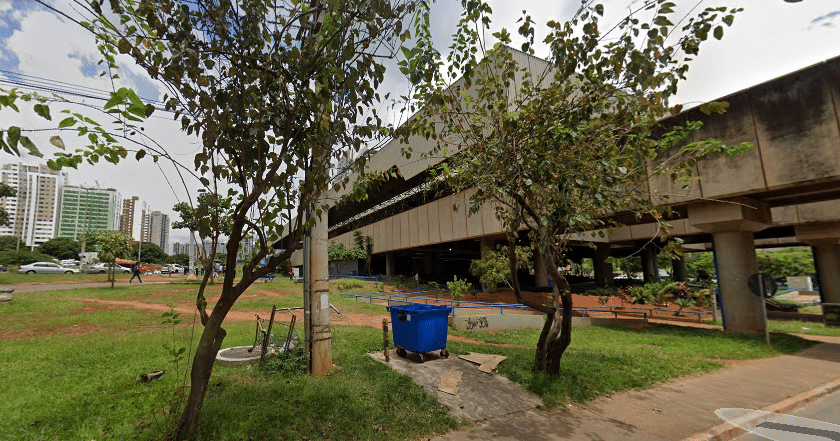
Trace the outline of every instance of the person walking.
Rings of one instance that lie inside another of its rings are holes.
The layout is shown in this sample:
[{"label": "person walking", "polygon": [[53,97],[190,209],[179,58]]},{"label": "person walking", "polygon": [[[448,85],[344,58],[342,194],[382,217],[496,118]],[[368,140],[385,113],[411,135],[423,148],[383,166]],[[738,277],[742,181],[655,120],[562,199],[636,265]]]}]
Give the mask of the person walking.
[{"label": "person walking", "polygon": [[131,284],[133,280],[136,276],[140,284],[141,283],[142,283],[140,266],[139,262],[135,262],[132,266],[133,274],[129,282]]}]

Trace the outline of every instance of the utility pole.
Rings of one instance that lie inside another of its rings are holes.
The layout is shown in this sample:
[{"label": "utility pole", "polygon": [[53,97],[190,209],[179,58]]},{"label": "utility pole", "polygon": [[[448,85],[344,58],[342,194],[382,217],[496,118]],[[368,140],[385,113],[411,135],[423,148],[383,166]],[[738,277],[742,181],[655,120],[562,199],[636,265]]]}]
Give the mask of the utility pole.
[{"label": "utility pole", "polygon": [[[328,223],[327,210],[322,210],[321,216],[317,216],[317,211],[323,204],[323,195],[315,195],[305,211],[307,220],[315,215],[315,224],[304,233],[304,311],[305,349],[308,357],[307,370],[308,374],[318,377],[325,376],[332,366],[330,315],[329,298],[328,247]],[[324,150],[317,159],[314,150],[310,163],[310,169],[313,164],[320,164],[325,173],[329,173],[330,150],[332,146],[322,146]],[[309,30],[317,40],[321,40],[317,35],[324,18],[325,11],[318,11]],[[322,6],[320,0],[311,0],[312,9],[316,9]],[[308,169],[306,173],[307,180],[312,178],[312,171]],[[328,107],[323,110],[329,112]],[[313,184],[313,189],[317,186]]]}]

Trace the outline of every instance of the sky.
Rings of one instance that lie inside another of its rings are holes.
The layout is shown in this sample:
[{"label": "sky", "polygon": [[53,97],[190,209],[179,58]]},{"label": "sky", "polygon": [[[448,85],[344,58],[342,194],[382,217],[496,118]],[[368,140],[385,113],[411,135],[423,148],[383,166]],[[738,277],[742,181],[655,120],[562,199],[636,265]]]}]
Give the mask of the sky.
[{"label": "sky", "polygon": [[[744,8],[721,42],[711,39],[702,47],[700,56],[692,62],[687,81],[679,88],[678,101],[691,105],[713,100],[840,55],[840,0],[807,0],[790,4],[781,0],[704,0],[700,7],[721,5]],[[111,90],[112,86],[134,88],[143,99],[162,100],[164,89],[127,59],[120,59],[120,78],[113,86],[106,77],[100,77],[99,55],[92,37],[86,30],[31,0],[0,0],[0,88],[10,88],[8,80],[27,74],[27,80],[46,79],[62,82],[63,87],[89,92]],[[69,183],[114,188],[125,198],[137,196],[155,210],[163,211],[176,221],[172,206],[197,193],[198,182],[184,174],[184,183],[173,165],[167,161],[135,160],[130,156],[117,165],[101,162],[95,166],[81,164],[77,170],[67,169]],[[505,27],[516,35],[517,21],[526,9],[540,26],[549,20],[567,21],[579,6],[578,0],[492,0],[494,30]],[[188,166],[200,146],[197,138],[187,136],[169,114],[158,112],[146,122],[146,132],[177,160]],[[445,54],[460,15],[460,0],[438,0],[433,4],[431,21],[436,49]],[[0,129],[13,125],[31,128],[48,128],[44,121],[25,112],[21,114],[2,112],[0,116]],[[605,0],[604,24],[619,20],[634,6],[638,6],[640,0]],[[381,92],[397,96],[406,92],[408,83],[396,69],[389,69]],[[29,135],[49,158],[56,150],[49,145],[50,132],[34,132]],[[52,6],[74,16],[70,0],[45,0]],[[36,164],[45,160],[25,156],[18,158],[6,155],[0,163],[17,162]],[[171,230],[169,242],[188,242],[188,233],[184,230]],[[70,150],[82,145],[65,133],[63,137]],[[698,1],[675,0],[679,7],[687,11]],[[537,56],[545,52],[545,45],[536,45]],[[85,99],[86,104],[102,105],[101,101]],[[52,112],[56,121],[59,107],[54,104]]]}]

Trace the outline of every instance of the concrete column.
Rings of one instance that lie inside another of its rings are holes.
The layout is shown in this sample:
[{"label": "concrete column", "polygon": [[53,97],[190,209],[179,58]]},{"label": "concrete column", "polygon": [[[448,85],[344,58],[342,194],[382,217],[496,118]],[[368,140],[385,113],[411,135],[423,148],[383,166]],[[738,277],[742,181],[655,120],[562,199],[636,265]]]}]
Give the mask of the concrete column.
[{"label": "concrete column", "polygon": [[610,255],[610,245],[607,243],[597,243],[594,253],[593,263],[595,282],[600,285],[613,285],[614,283],[612,275],[613,271],[612,263],[607,262],[606,260]]},{"label": "concrete column", "polygon": [[836,244],[820,244],[813,246],[815,260],[821,295],[823,303],[840,303],[840,245]]},{"label": "concrete column", "polygon": [[535,255],[534,263],[535,287],[548,287],[548,278],[546,268],[542,259],[537,259]]},{"label": "concrete column", "polygon": [[427,274],[427,278],[435,273],[435,254],[428,251],[424,253],[425,261],[425,273]]},{"label": "concrete column", "polygon": [[385,252],[386,264],[386,275],[391,276],[395,275],[395,254],[393,251]]},{"label": "concrete column", "polygon": [[684,282],[687,280],[687,272],[686,261],[684,257],[672,259],[672,275],[673,281]]},{"label": "concrete column", "polygon": [[759,201],[743,198],[736,198],[728,202],[716,202],[696,204],[688,206],[689,223],[694,227],[707,232],[712,233],[718,272],[717,277],[721,295],[725,329],[746,334],[762,334],[766,326],[762,311],[761,300],[749,290],[747,282],[750,276],[758,272],[753,233],[762,230],[772,223],[768,205]]},{"label": "concrete column", "polygon": [[646,246],[642,251],[641,255],[643,272],[643,279],[645,283],[650,283],[657,282],[659,278],[658,276],[658,272],[656,256],[656,251],[650,246]]},{"label": "concrete column", "polygon": [[796,227],[796,235],[797,239],[812,246],[814,251],[815,265],[819,282],[821,298],[824,303],[840,303],[840,222],[822,223],[801,225]]},{"label": "concrete column", "polygon": [[744,333],[753,334],[763,333],[765,325],[761,307],[761,300],[750,291],[747,283],[750,276],[759,272],[755,251],[753,232],[723,232],[713,233],[714,248],[718,264],[718,272],[717,277],[722,297],[722,305],[726,319],[726,329]]},{"label": "concrete column", "polygon": [[332,366],[329,295],[328,248],[328,226],[327,212],[323,211],[321,216],[311,230],[310,277],[310,289],[311,365],[311,375],[318,377],[325,376]]}]

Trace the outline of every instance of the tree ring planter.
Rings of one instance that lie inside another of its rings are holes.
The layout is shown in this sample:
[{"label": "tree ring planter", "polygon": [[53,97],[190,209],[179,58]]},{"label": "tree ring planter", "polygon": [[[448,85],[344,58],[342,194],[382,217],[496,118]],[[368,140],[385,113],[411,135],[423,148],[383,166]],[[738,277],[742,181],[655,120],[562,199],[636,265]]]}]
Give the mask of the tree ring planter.
[{"label": "tree ring planter", "polygon": [[14,288],[0,288],[0,304],[6,304],[11,303],[14,297]]},{"label": "tree ring planter", "polygon": [[216,357],[216,362],[229,366],[234,366],[257,363],[261,357],[261,348],[259,345],[250,352],[247,351],[253,347],[251,346],[240,346],[223,349],[219,351]]}]

